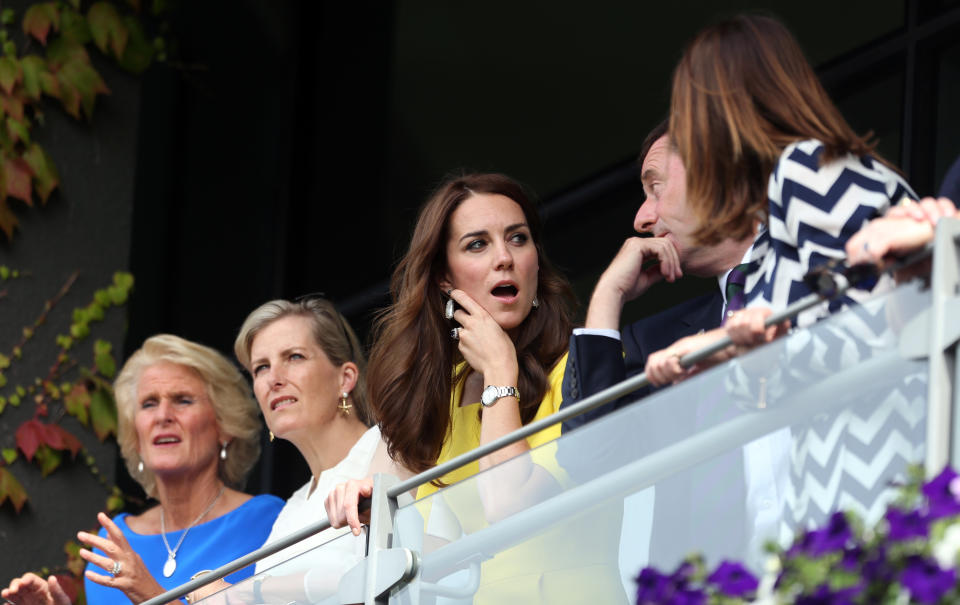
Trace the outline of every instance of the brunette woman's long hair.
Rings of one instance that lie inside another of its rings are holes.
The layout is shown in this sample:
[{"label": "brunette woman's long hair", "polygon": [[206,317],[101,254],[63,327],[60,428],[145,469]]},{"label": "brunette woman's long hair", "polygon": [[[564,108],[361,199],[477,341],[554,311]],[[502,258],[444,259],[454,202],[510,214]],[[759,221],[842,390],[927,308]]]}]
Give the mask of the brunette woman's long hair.
[{"label": "brunette woman's long hair", "polygon": [[462,202],[476,194],[499,194],[510,198],[522,208],[537,252],[539,265],[537,291],[539,308],[533,309],[512,335],[519,366],[520,415],[524,425],[532,420],[548,387],[548,373],[567,349],[572,327],[573,292],[568,282],[550,263],[544,253],[539,218],[533,201],[520,184],[503,174],[467,174],[449,178],[435,191],[421,209],[408,251],[394,271],[391,281],[392,305],[382,312],[375,323],[369,364],[367,387],[375,421],[379,424],[392,458],[414,472],[420,472],[435,465],[449,430],[452,384],[463,376],[454,377],[454,368],[462,359],[456,344],[450,337],[451,323],[443,317],[446,298],[439,284],[447,269],[446,248],[452,214]]},{"label": "brunette woman's long hair", "polygon": [[727,238],[742,239],[753,235],[755,222],[767,220],[767,182],[783,150],[794,141],[816,138],[824,144],[823,163],[849,153],[884,160],[875,155],[871,135],[857,136],[830,99],[791,33],[774,18],[756,15],[741,15],[712,26],[699,33],[686,49],[674,73],[669,131],[686,169],[688,203],[701,224],[693,236],[703,244],[715,244]]}]

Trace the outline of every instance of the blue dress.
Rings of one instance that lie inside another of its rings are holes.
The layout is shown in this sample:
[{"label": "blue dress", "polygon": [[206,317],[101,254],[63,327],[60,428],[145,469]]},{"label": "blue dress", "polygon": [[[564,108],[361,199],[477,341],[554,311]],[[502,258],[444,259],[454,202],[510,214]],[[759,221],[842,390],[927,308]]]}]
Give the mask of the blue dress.
[{"label": "blue dress", "polygon": [[[192,527],[177,552],[175,572],[168,579],[163,576],[162,569],[168,557],[161,535],[146,535],[133,532],[126,523],[127,513],[122,513],[113,519],[134,551],[139,555],[155,580],[166,589],[172,589],[190,580],[191,576],[201,570],[217,568],[262,546],[270,533],[273,524],[284,504],[283,500],[271,495],[260,495],[252,498],[229,513]],[[92,605],[130,605],[130,600],[120,590],[99,585],[85,578],[86,602]],[[235,583],[252,575],[255,568],[251,565],[226,577],[226,582]],[[183,530],[167,532],[167,540],[172,548],[181,537]],[[87,569],[99,574],[108,575],[98,566],[88,564]],[[106,538],[106,530],[101,528],[99,535]],[[99,549],[94,549],[97,554],[104,555]]]}]

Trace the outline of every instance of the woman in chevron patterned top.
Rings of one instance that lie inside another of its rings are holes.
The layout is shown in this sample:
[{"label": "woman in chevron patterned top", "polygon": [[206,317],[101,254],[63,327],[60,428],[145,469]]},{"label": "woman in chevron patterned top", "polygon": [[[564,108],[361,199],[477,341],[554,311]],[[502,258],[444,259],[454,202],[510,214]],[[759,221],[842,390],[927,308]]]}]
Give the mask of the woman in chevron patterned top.
[{"label": "woman in chevron patterned top", "polygon": [[[745,286],[747,309],[732,315],[721,329],[679,341],[648,358],[647,374],[656,385],[684,379],[692,371],[681,369],[678,358],[727,334],[739,345],[717,356],[716,362],[785,333],[788,325],[763,328],[765,318],[812,292],[802,277],[813,268],[846,257],[845,244],[867,222],[883,215],[896,203],[917,198],[898,170],[877,155],[869,139],[856,134],[829,98],[793,37],[783,25],[768,16],[739,16],[703,30],[687,48],[674,74],[669,132],[687,169],[688,205],[700,220],[696,238],[708,244],[755,234]],[[794,510],[785,520],[788,526],[817,522],[839,506],[837,485],[826,486],[831,473],[842,471],[841,485],[859,481],[845,465],[852,464],[848,413],[817,424],[793,428],[792,443],[780,447],[780,456],[793,458],[791,480],[780,495],[780,503]],[[892,280],[883,278],[863,289],[853,289],[840,298],[804,311],[793,322],[803,328],[826,316],[892,287]],[[922,431],[912,393],[902,399],[907,409],[890,408],[889,420],[908,432]],[[795,453],[822,446],[821,436],[832,429],[843,434],[830,455],[796,459]],[[866,312],[846,327],[851,335],[866,337],[883,328]],[[876,480],[859,487],[864,500],[880,500],[889,473],[881,472]],[[895,451],[887,468],[902,468],[907,453]],[[877,451],[870,443],[861,443],[858,450]],[[824,457],[832,468],[814,468]],[[853,503],[864,513],[872,503]],[[877,430],[878,439],[889,431]]]}]

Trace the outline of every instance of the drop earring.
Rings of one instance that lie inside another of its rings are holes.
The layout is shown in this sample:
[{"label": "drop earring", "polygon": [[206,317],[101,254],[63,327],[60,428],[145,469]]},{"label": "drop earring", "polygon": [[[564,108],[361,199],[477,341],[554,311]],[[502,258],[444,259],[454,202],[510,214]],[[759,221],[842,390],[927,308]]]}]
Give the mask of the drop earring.
[{"label": "drop earring", "polygon": [[226,460],[227,456],[227,448],[228,442],[223,442],[220,451],[220,459],[222,460]]},{"label": "drop earring", "polygon": [[540,304],[538,298],[536,297],[534,297],[532,301],[532,308],[535,309],[539,308]]},{"label": "drop earring", "polygon": [[143,473],[144,469],[143,459],[140,459],[138,463],[137,469],[138,473]]},{"label": "drop earring", "polygon": [[349,393],[345,392],[341,392],[341,399],[338,408],[344,416],[350,415],[351,411],[349,410],[353,407],[353,403],[349,404],[348,405],[347,400]]},{"label": "drop earring", "polygon": [[446,301],[444,316],[446,320],[452,320],[454,316],[455,308],[454,300],[451,298]]},{"label": "drop earring", "polygon": [[269,435],[269,441],[272,442],[274,441],[275,437],[272,431],[268,431]]}]

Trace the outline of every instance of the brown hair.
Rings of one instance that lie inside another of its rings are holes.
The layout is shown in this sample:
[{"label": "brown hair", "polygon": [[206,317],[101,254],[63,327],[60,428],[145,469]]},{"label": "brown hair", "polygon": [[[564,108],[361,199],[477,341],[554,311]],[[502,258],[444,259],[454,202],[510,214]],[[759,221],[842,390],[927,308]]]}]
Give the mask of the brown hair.
[{"label": "brown hair", "polygon": [[239,362],[252,373],[250,354],[254,339],[259,332],[278,319],[289,316],[299,316],[309,318],[313,326],[312,332],[316,343],[334,366],[339,367],[349,361],[357,365],[358,371],[357,381],[349,397],[359,420],[366,426],[371,425],[371,415],[367,397],[365,370],[366,363],[359,340],[345,318],[339,313],[331,302],[323,298],[314,296],[292,302],[280,299],[267,302],[250,313],[244,322],[235,341],[234,352]]},{"label": "brown hair", "polygon": [[134,417],[139,406],[137,390],[142,373],[152,365],[165,362],[180,365],[195,371],[205,384],[207,395],[214,410],[219,428],[230,437],[227,458],[219,461],[218,476],[225,484],[238,489],[243,487],[247,475],[259,457],[261,424],[259,410],[246,379],[230,361],[216,350],[173,335],[161,334],[150,337],[126,362],[114,383],[114,387],[118,416],[118,441],[123,459],[132,477],[139,482],[148,496],[157,497],[156,476],[149,468],[139,471],[139,440],[134,424]]},{"label": "brown hair", "polygon": [[518,204],[524,213],[539,259],[537,293],[539,308],[532,310],[512,335],[519,365],[520,416],[524,425],[532,420],[548,387],[547,374],[567,349],[572,326],[571,306],[574,299],[570,284],[550,263],[544,254],[539,219],[534,203],[520,184],[503,174],[468,174],[450,178],[443,182],[421,209],[408,251],[395,270],[391,282],[392,304],[376,320],[369,367],[368,388],[375,417],[388,444],[390,456],[414,472],[420,472],[435,465],[449,430],[452,382],[463,377],[453,375],[453,367],[463,359],[450,335],[450,323],[443,318],[445,298],[438,284],[447,269],[446,246],[451,215],[463,201],[478,193],[504,195]]},{"label": "brown hair", "polygon": [[688,202],[701,223],[694,237],[703,244],[715,244],[727,238],[742,239],[753,235],[755,221],[767,220],[767,181],[783,150],[794,141],[817,138],[824,146],[821,163],[849,153],[860,155],[874,154],[870,136],[857,136],[826,93],[791,33],[773,17],[741,15],[702,30],[686,49],[674,73],[669,131],[686,169]]}]

